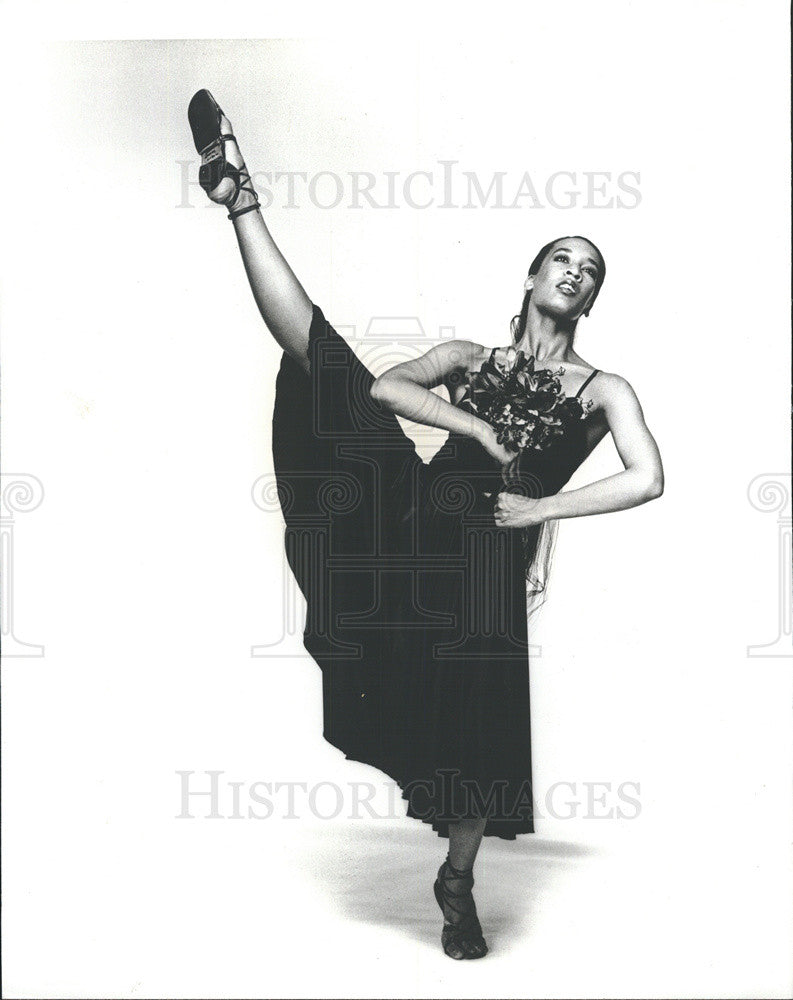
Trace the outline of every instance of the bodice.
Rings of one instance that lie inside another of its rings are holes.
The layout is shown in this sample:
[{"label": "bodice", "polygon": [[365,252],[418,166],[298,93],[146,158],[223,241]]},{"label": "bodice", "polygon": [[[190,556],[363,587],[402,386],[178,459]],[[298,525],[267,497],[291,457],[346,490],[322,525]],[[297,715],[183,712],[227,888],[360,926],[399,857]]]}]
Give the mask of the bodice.
[{"label": "bodice", "polygon": [[507,473],[508,483],[503,480],[502,467],[477,440],[453,431],[428,465],[428,476],[433,480],[441,476],[468,486],[478,498],[477,506],[484,505],[489,509],[499,492],[515,492],[535,498],[553,495],[561,490],[586,457],[587,441],[584,418],[571,424],[544,449],[525,449]]},{"label": "bodice", "polygon": [[[453,479],[457,476],[459,484],[467,483],[482,503],[490,506],[501,492],[513,492],[536,498],[552,495],[560,491],[586,457],[587,451],[586,416],[582,418],[564,421],[562,432],[554,437],[541,448],[529,447],[523,449],[509,466],[503,468],[476,440],[455,432],[451,432],[444,445],[430,462],[429,479],[445,473]],[[481,366],[480,372],[490,369],[486,377],[492,381],[500,366],[493,363],[497,349],[493,349],[488,361]],[[470,413],[475,411],[469,397],[464,397],[458,406]],[[584,381],[575,395],[578,400],[582,391],[597,373],[596,368]],[[525,372],[524,359],[519,356],[518,370]],[[533,359],[529,359],[529,371],[533,370]],[[515,392],[514,384],[509,391]]]}]

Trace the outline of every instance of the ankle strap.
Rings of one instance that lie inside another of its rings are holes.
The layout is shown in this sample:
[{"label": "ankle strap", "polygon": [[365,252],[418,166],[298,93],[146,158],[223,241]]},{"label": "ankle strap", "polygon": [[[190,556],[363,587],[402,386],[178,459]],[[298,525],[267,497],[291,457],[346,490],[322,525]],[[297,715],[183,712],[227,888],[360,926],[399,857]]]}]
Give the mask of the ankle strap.
[{"label": "ankle strap", "polygon": [[228,215],[228,220],[233,220],[246,213],[261,208],[258,201],[253,204],[242,209],[230,212]]},{"label": "ankle strap", "polygon": [[[233,174],[237,188],[234,200],[239,196],[240,192],[244,191],[253,196],[254,200],[252,204],[244,208],[236,210],[232,210],[228,215],[228,219],[232,221],[247,212],[260,208],[257,194],[252,184],[252,180],[249,172],[244,163],[238,168],[228,165],[227,170],[230,175]],[[220,138],[235,138],[232,136]]]},{"label": "ankle strap", "polygon": [[446,863],[446,868],[452,877],[462,879],[470,877],[473,871],[473,866],[465,870],[456,869],[451,863],[447,855]]}]

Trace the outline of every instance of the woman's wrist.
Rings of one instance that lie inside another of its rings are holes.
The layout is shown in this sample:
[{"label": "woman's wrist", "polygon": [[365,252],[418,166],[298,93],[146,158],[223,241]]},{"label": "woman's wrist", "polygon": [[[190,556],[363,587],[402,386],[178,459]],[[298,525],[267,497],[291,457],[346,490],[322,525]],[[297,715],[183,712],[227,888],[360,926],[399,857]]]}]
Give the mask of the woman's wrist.
[{"label": "woman's wrist", "polygon": [[555,495],[539,498],[537,510],[540,521],[543,522],[555,519],[557,515],[554,508]]}]

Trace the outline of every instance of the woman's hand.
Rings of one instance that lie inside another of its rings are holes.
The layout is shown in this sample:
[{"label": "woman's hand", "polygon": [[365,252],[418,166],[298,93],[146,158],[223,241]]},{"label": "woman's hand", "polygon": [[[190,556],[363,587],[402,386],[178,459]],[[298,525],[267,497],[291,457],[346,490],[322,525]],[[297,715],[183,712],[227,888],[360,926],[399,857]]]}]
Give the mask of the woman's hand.
[{"label": "woman's hand", "polygon": [[542,514],[542,500],[512,493],[503,492],[498,494],[497,502],[494,506],[494,518],[497,525],[501,527],[514,528],[530,527],[541,523],[546,519]]},{"label": "woman's hand", "polygon": [[490,425],[483,422],[481,429],[477,435],[477,439],[484,449],[503,467],[507,466],[517,455],[516,451],[508,449],[497,441],[497,431]]}]

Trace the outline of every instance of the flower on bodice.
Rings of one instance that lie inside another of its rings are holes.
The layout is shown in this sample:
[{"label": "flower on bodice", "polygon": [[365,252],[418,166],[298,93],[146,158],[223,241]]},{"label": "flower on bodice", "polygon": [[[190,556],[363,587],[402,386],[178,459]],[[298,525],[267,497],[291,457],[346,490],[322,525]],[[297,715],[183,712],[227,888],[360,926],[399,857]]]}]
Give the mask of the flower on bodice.
[{"label": "flower on bodice", "polygon": [[498,442],[507,448],[519,452],[529,449],[545,449],[572,424],[586,417],[593,402],[584,403],[576,396],[568,398],[562,389],[558,376],[564,374],[564,367],[552,372],[549,368],[535,368],[535,357],[511,347],[506,350],[506,364],[496,360],[496,348],[479,370],[466,373],[466,389],[461,401],[482,419],[498,430]]}]

